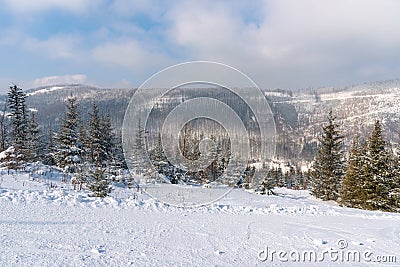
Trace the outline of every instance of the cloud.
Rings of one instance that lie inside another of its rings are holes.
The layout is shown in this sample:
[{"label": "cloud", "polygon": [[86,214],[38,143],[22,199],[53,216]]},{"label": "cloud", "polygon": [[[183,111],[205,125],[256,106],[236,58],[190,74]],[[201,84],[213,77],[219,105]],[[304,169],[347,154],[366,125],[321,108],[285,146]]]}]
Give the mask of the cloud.
[{"label": "cloud", "polygon": [[128,17],[133,16],[139,14],[145,14],[150,17],[155,18],[159,17],[162,12],[163,8],[165,5],[163,1],[149,0],[134,0],[136,1],[128,0],[113,0],[109,6],[112,11],[113,12],[120,16],[124,16]]},{"label": "cloud", "polygon": [[[168,31],[168,39],[183,50],[187,58],[217,60],[242,69],[264,86],[273,87],[294,87],[323,85],[327,83],[345,83],[352,80],[369,79],[379,79],[383,69],[375,64],[388,65],[395,59],[399,59],[398,51],[400,47],[400,16],[396,13],[400,8],[400,2],[391,0],[383,1],[364,0],[344,1],[327,1],[305,0],[301,1],[271,0],[258,3],[257,19],[248,21],[243,14],[249,13],[250,9],[246,11],[246,7],[218,2],[213,6],[208,1],[183,3],[172,7],[167,15],[171,26]],[[393,69],[387,76],[397,75]],[[254,5],[248,8],[254,9]]]},{"label": "cloud", "polygon": [[[39,59],[40,66],[62,66],[65,73],[88,72],[95,83],[120,84],[123,79],[135,83],[171,64],[194,60],[211,60],[231,65],[245,72],[262,87],[294,88],[324,85],[338,85],[350,83],[397,78],[400,72],[400,15],[400,0],[325,0],[300,0],[296,1],[284,0],[227,1],[213,0],[198,1],[122,0],[75,0],[67,1],[35,0],[0,0],[5,6],[3,13],[11,10],[17,25],[7,24],[8,32],[0,28],[0,45],[11,49],[15,47],[15,57],[20,56],[19,62]],[[74,23],[44,29],[53,22],[47,20],[56,16],[69,11],[68,18],[77,19]],[[25,22],[31,18],[32,26]],[[30,74],[30,79],[40,74]],[[138,80],[131,80],[131,73]],[[34,27],[45,27],[38,30]]]},{"label": "cloud", "polygon": [[54,76],[50,76],[39,78],[34,80],[32,84],[33,87],[37,87],[54,85],[67,84],[84,84],[87,80],[87,76],[83,74],[76,74],[74,75],[70,75]]},{"label": "cloud", "polygon": [[28,37],[23,40],[22,43],[23,48],[26,50],[44,55],[48,58],[55,59],[76,59],[82,55],[77,52],[79,51],[78,47],[81,42],[81,37],[77,35],[56,35],[52,36],[45,40],[40,40],[32,37]]},{"label": "cloud", "polygon": [[127,68],[135,73],[140,75],[145,73],[152,69],[167,65],[171,61],[166,54],[160,51],[148,44],[148,46],[135,40],[131,40],[116,40],[103,43],[95,47],[92,51],[92,56],[94,60],[112,68],[117,67]]},{"label": "cloud", "polygon": [[3,0],[5,7],[13,12],[18,13],[36,13],[50,10],[51,9],[58,9],[75,13],[79,13],[88,11],[88,10],[97,6],[104,1],[96,0],[70,0],[66,1],[60,0],[33,0],[35,1],[29,0]]}]

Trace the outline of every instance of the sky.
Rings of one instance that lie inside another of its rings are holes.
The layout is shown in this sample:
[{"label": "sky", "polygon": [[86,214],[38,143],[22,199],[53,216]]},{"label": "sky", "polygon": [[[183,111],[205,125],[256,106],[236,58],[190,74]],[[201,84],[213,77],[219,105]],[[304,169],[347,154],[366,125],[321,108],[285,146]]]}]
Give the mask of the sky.
[{"label": "sky", "polygon": [[66,83],[79,83],[108,88],[126,88],[137,87],[153,74],[169,66],[187,61],[204,60],[227,64],[245,73],[262,88],[273,88],[291,89],[327,86],[338,86],[400,78],[400,0],[279,0],[229,1],[207,0],[202,1],[110,0],[0,0],[0,92],[5,92],[11,84],[16,84],[25,89],[47,85]]}]

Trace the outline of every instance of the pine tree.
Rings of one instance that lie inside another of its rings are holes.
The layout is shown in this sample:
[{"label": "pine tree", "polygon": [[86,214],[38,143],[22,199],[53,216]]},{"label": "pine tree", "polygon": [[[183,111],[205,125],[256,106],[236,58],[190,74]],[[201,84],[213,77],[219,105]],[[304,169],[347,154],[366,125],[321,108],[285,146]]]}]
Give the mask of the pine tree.
[{"label": "pine tree", "polygon": [[346,206],[356,208],[364,208],[366,197],[363,187],[365,180],[364,165],[365,167],[365,154],[366,148],[365,143],[361,144],[358,135],[353,141],[348,163],[348,167],[346,171],[345,177],[343,181],[340,193],[340,203]]},{"label": "pine tree", "polygon": [[77,165],[82,162],[82,144],[79,133],[79,126],[80,122],[77,101],[75,97],[69,97],[68,100],[67,110],[66,111],[62,122],[61,129],[54,136],[55,146],[55,150],[53,153],[57,166],[64,169],[67,173],[74,173],[77,169]]},{"label": "pine tree", "polygon": [[31,112],[31,116],[28,124],[27,143],[26,142],[27,159],[34,162],[40,159],[40,129],[39,124],[36,122],[35,111]]},{"label": "pine tree", "polygon": [[93,194],[90,196],[99,197],[105,197],[111,192],[111,188],[110,184],[111,182],[108,178],[105,168],[99,167],[97,166],[84,165],[80,166],[78,174],[73,178],[76,184],[80,185],[84,183]]},{"label": "pine tree", "polygon": [[159,173],[163,174],[171,179],[173,179],[173,173],[171,173],[169,168],[170,166],[164,153],[162,143],[161,134],[159,133],[158,132],[157,143],[154,149],[153,155],[153,159],[154,165],[158,173]]},{"label": "pine tree", "polygon": [[52,130],[47,130],[46,134],[45,132],[45,137],[43,143],[42,152],[43,158],[42,160],[44,164],[49,165],[51,166],[56,165],[55,153],[56,149],[56,142],[54,138],[54,134]]},{"label": "pine tree", "polygon": [[8,128],[7,111],[7,102],[5,102],[3,108],[1,112],[0,119],[0,151],[3,151],[7,149],[7,142]]},{"label": "pine tree", "polygon": [[28,129],[27,108],[25,102],[26,95],[21,89],[15,85],[11,86],[8,95],[7,103],[10,114],[9,113],[10,121],[10,145],[14,146],[16,157],[16,167],[19,168],[27,158],[25,146],[27,141]]},{"label": "pine tree", "polygon": [[144,174],[148,166],[147,167],[147,162],[145,158],[146,157],[145,144],[145,131],[141,124],[140,120],[138,123],[138,128],[137,132],[135,136],[134,149],[133,157],[131,162],[132,166],[136,173],[137,174]]},{"label": "pine tree", "polygon": [[312,167],[311,178],[312,187],[311,192],[314,196],[323,200],[337,200],[339,196],[340,187],[344,174],[344,167],[345,163],[343,147],[343,136],[339,134],[338,126],[335,122],[335,118],[330,110],[328,118],[328,124],[322,127],[323,132],[321,137],[319,139],[319,144],[316,157]]},{"label": "pine tree", "polygon": [[392,159],[390,154],[386,149],[386,142],[383,138],[382,133],[382,127],[380,121],[377,120],[368,142],[368,152],[366,160],[365,173],[365,182],[363,186],[366,196],[366,208],[373,210],[385,210],[387,211],[391,209],[390,204],[390,186],[393,182],[394,177],[394,173],[390,165]]},{"label": "pine tree", "polygon": [[393,211],[398,212],[400,212],[400,160],[398,156],[397,156],[395,168],[394,167],[396,175],[394,177],[393,182],[390,189],[390,194],[391,202],[393,209]]},{"label": "pine tree", "polygon": [[88,161],[92,164],[99,167],[104,166],[105,162],[107,159],[107,153],[105,145],[104,136],[105,136],[103,131],[101,119],[98,107],[96,103],[93,103],[92,109],[92,113],[89,113],[89,120],[86,134],[85,143],[86,150],[87,156]]},{"label": "pine tree", "polygon": [[102,134],[102,145],[104,149],[104,156],[105,156],[104,160],[110,163],[107,164],[110,165],[112,164],[115,167],[122,167],[122,162],[117,162],[119,161],[116,150],[116,137],[114,133],[114,130],[111,123],[111,118],[110,113],[105,114],[107,115],[101,117],[100,126]]}]

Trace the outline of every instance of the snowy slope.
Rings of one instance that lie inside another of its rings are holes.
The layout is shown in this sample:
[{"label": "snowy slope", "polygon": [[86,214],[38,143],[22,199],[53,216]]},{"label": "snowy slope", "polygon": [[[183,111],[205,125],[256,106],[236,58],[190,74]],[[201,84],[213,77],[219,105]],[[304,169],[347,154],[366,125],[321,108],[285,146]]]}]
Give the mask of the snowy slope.
[{"label": "snowy slope", "polygon": [[[326,250],[341,252],[355,250],[361,253],[371,251],[370,259],[382,255],[397,257],[397,263],[391,263],[387,266],[400,265],[400,214],[363,211],[339,207],[335,203],[318,201],[311,197],[307,191],[294,191],[277,188],[278,196],[260,196],[236,189],[220,201],[209,206],[190,209],[171,207],[155,201],[135,190],[116,188],[112,196],[102,199],[88,197],[85,191],[75,192],[68,183],[62,183],[55,178],[50,182],[57,187],[50,190],[48,184],[49,180],[41,179],[32,180],[27,174],[8,175],[3,172],[0,178],[0,266],[190,266],[266,266],[275,265],[336,266],[340,265],[355,266],[376,266],[368,261],[352,262],[330,261],[327,256],[324,262],[281,262],[275,253],[272,262],[270,256],[265,262],[265,252],[278,251],[312,251],[321,255]],[[347,243],[347,248],[339,248]]]}]

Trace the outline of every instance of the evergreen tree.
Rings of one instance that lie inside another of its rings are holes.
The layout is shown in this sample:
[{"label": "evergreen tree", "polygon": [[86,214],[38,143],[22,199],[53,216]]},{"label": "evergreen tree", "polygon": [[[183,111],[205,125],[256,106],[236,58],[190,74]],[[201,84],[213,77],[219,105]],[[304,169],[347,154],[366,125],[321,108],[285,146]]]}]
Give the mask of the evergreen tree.
[{"label": "evergreen tree", "polygon": [[109,166],[111,163],[116,167],[122,167],[122,162],[117,162],[119,161],[116,150],[116,137],[114,133],[114,130],[111,123],[111,118],[110,113],[105,114],[107,115],[101,117],[100,126],[102,134],[102,145],[104,149],[104,154],[105,158],[103,159],[110,163],[108,163]]},{"label": "evergreen tree", "polygon": [[173,179],[173,172],[171,172],[170,167],[171,167],[167,160],[167,158],[164,153],[163,149],[162,144],[161,134],[159,133],[158,132],[157,143],[154,149],[153,155],[153,159],[154,165],[158,173],[159,173],[163,174],[171,179]]},{"label": "evergreen tree", "polygon": [[27,159],[31,161],[36,161],[40,159],[40,128],[36,120],[35,111],[31,112],[31,116],[28,124],[27,143],[26,142]]},{"label": "evergreen tree", "polygon": [[82,162],[82,144],[79,133],[79,126],[80,122],[77,101],[75,97],[69,97],[66,111],[62,122],[61,129],[54,136],[55,146],[55,150],[53,153],[57,166],[64,169],[67,173],[73,173],[77,170],[77,165]]},{"label": "evergreen tree", "polygon": [[91,196],[98,197],[105,197],[111,192],[111,188],[110,184],[111,182],[106,173],[106,169],[98,166],[84,165],[80,166],[78,174],[74,178],[75,183],[79,185],[85,183],[89,190],[93,193]]},{"label": "evergreen tree", "polygon": [[107,153],[104,140],[104,134],[102,126],[101,118],[99,114],[99,110],[97,104],[93,103],[92,109],[92,113],[89,113],[89,120],[85,140],[85,145],[87,156],[87,158],[90,163],[99,167],[103,166],[107,158]]},{"label": "evergreen tree", "polygon": [[363,187],[365,180],[365,156],[366,146],[361,144],[358,135],[353,141],[348,163],[348,167],[346,171],[345,177],[343,181],[340,193],[340,203],[346,206],[356,208],[364,208],[366,197]]},{"label": "evergreen tree", "polygon": [[366,208],[373,210],[390,210],[390,186],[393,182],[394,178],[394,174],[390,163],[392,159],[390,154],[386,149],[386,142],[383,138],[382,133],[382,127],[380,121],[377,120],[368,142],[368,151],[366,159],[365,174],[365,182],[363,186],[366,196]]},{"label": "evergreen tree", "polygon": [[328,124],[322,127],[323,132],[321,137],[319,139],[319,144],[316,157],[312,167],[311,178],[312,187],[311,192],[314,196],[323,200],[338,200],[341,182],[344,175],[345,165],[343,146],[343,136],[339,134],[338,126],[335,122],[335,118],[330,110],[328,118]]},{"label": "evergreen tree", "polygon": [[54,134],[52,130],[47,130],[46,134],[45,132],[45,137],[43,142],[42,143],[43,145],[42,150],[43,160],[42,160],[44,164],[52,166],[52,165],[56,165],[55,153],[54,153],[56,150],[56,142],[54,138]]},{"label": "evergreen tree", "polygon": [[0,151],[3,151],[7,149],[7,145],[8,139],[7,141],[8,129],[7,110],[7,102],[5,102],[3,108],[1,112],[0,119]]},{"label": "evergreen tree", "polygon": [[14,147],[15,151],[17,164],[16,165],[17,169],[27,158],[26,151],[26,144],[28,132],[28,128],[27,109],[25,102],[26,95],[21,89],[15,85],[10,87],[10,92],[9,90],[7,102],[9,111],[10,123],[10,144]]},{"label": "evergreen tree", "polygon": [[132,165],[135,170],[136,174],[144,174],[147,168],[146,164],[147,162],[145,158],[146,154],[145,147],[145,131],[141,124],[140,120],[138,123],[138,130],[135,136],[134,148],[133,152],[134,150],[132,161]]}]

